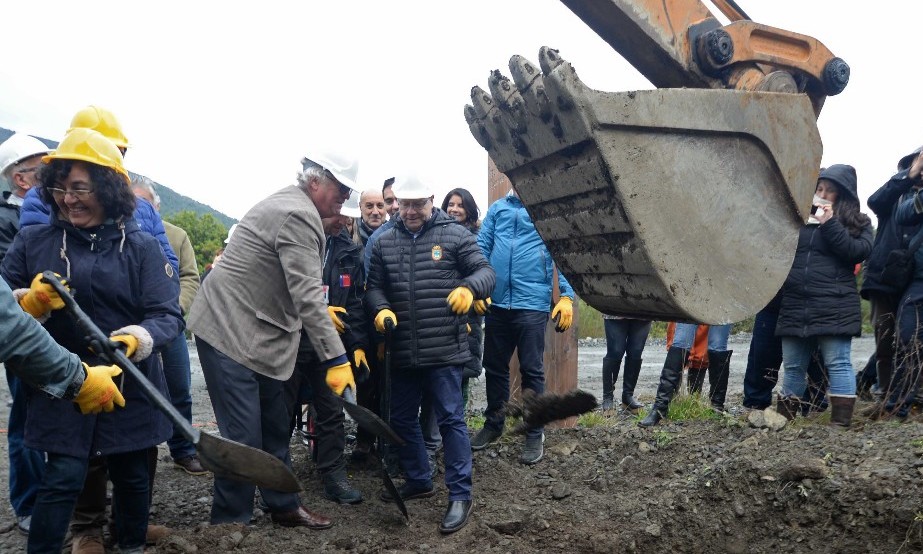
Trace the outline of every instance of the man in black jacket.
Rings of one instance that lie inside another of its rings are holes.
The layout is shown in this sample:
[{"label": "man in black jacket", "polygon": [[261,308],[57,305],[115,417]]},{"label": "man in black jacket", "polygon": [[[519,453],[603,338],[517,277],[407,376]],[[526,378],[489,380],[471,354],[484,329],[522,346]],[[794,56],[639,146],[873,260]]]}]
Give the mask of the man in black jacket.
[{"label": "man in black jacket", "polygon": [[[325,373],[320,370],[320,361],[303,329],[295,369],[285,388],[286,400],[299,414],[302,402],[309,401],[313,406],[315,417],[314,433],[316,437],[314,456],[315,464],[323,482],[325,498],[339,503],[356,504],[363,500],[361,493],[348,482],[344,455],[345,441],[344,416],[342,406],[325,383]],[[367,360],[368,340],[365,328],[365,315],[362,303],[364,272],[361,247],[354,243],[344,224],[355,216],[344,203],[340,216],[322,219],[327,237],[325,257],[323,261],[322,277],[329,314],[335,325],[357,376],[367,376],[369,371]]]},{"label": "man in black jacket", "polygon": [[857,389],[860,394],[867,391],[877,381],[879,390],[886,396],[890,387],[895,351],[895,317],[899,301],[903,291],[881,282],[880,276],[889,253],[896,249],[905,248],[919,228],[896,225],[893,217],[902,200],[912,194],[912,187],[920,185],[920,175],[910,176],[911,164],[923,150],[922,146],[911,153],[901,158],[898,163],[898,171],[868,199],[867,205],[878,217],[878,226],[872,251],[865,263],[863,283],[861,293],[862,297],[870,301],[871,307],[870,319],[874,328],[876,345],[875,357],[877,363],[866,366],[870,370],[877,372],[870,375],[863,371],[858,378]]},{"label": "man in black jacket", "polygon": [[[374,315],[376,330],[386,331],[388,321],[393,324],[392,351],[393,371],[391,423],[394,429],[406,442],[398,454],[408,480],[397,491],[405,500],[434,496],[434,490],[418,417],[423,391],[430,395],[444,445],[445,481],[449,494],[448,508],[439,529],[444,533],[453,533],[466,524],[473,505],[471,494],[472,458],[461,387],[462,369],[471,356],[467,338],[468,315],[475,298],[486,298],[494,288],[496,276],[470,232],[441,210],[434,208],[432,190],[416,178],[404,177],[396,180],[393,189],[399,203],[399,211],[393,226],[385,231],[373,242],[365,302],[369,312]],[[382,493],[382,500],[392,500],[390,494]]]}]

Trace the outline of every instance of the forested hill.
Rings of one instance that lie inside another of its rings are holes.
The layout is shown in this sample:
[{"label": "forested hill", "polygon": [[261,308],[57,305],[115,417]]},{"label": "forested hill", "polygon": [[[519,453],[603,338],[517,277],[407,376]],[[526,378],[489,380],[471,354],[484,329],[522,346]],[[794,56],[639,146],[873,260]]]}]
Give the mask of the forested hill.
[{"label": "forested hill", "polygon": [[[211,214],[227,228],[238,221],[237,220],[191,198],[178,193],[165,185],[155,181],[155,188],[161,199],[161,215],[166,216],[174,215],[185,210],[191,211],[198,215]],[[15,133],[14,131],[0,127],[0,144]],[[58,143],[52,140],[41,137],[37,137],[52,149],[56,148]],[[4,182],[0,189],[7,190]],[[136,174],[130,172],[133,176]]]}]

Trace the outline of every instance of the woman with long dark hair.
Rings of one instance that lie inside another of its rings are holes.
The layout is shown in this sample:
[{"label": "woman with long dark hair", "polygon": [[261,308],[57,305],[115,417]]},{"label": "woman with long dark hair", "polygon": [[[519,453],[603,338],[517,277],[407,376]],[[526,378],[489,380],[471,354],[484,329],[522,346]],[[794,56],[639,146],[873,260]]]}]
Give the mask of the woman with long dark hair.
[{"label": "woman with long dark hair", "polygon": [[806,372],[814,351],[819,349],[828,373],[830,403],[832,407],[831,424],[849,427],[855,404],[855,380],[850,355],[852,337],[861,334],[861,312],[854,267],[868,256],[872,247],[873,236],[870,217],[860,212],[855,168],[837,163],[821,171],[816,187],[812,219],[802,227],[793,264],[782,290],[782,302],[775,332],[782,340],[784,379],[776,410],[790,420],[800,411],[801,399],[806,387]]},{"label": "woman with long dark hair", "polygon": [[448,193],[443,201],[441,209],[455,218],[459,223],[463,225],[475,234],[478,232],[479,226],[480,211],[472,195],[467,189],[461,188],[455,188]]},{"label": "woman with long dark hair", "polygon": [[[178,303],[179,287],[173,267],[166,259],[156,239],[140,230],[133,216],[135,201],[119,150],[108,138],[90,129],[77,128],[70,130],[55,151],[42,159],[41,193],[52,209],[49,223],[22,228],[0,267],[3,277],[15,289],[27,288],[35,275],[49,269],[65,277],[72,288],[75,301],[96,325],[124,347],[126,354],[164,396],[168,391],[159,357],[151,354],[174,339],[185,327]],[[172,427],[165,417],[148,401],[133,378],[127,376],[121,384],[126,407],[114,413],[83,416],[68,403],[52,398],[37,390],[30,390],[26,418],[26,446],[47,453],[44,475],[34,507],[28,552],[60,552],[78,494],[82,491],[91,457],[105,457],[113,487],[113,510],[120,552],[143,552],[150,505],[150,481],[149,450],[172,436]],[[58,310],[39,314],[49,333],[60,345],[80,354],[81,360],[92,366],[102,361],[87,348],[84,335],[68,315]]]}]

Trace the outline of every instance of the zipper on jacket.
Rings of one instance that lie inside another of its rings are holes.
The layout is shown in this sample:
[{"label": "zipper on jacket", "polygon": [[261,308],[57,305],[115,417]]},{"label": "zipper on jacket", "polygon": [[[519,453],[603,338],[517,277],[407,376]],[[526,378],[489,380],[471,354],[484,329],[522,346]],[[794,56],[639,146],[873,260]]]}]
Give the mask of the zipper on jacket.
[{"label": "zipper on jacket", "polygon": [[508,310],[513,308],[513,286],[514,282],[513,277],[513,263],[516,240],[518,236],[518,224],[520,216],[520,209],[524,209],[524,207],[516,208],[514,220],[514,229],[511,242],[510,240],[510,251],[508,276],[509,282],[509,296],[510,294]]},{"label": "zipper on jacket", "polygon": [[[804,298],[807,299],[808,287],[808,282],[810,274],[810,263],[813,251],[815,238],[819,227],[815,226],[812,230],[811,238],[809,242],[809,246],[805,264],[804,273],[805,277],[802,285],[803,289],[802,293]],[[803,315],[802,320],[803,326],[802,337],[806,337],[808,330],[808,312],[807,301],[803,307]]]},{"label": "zipper on jacket", "polygon": [[411,242],[409,270],[409,307],[411,334],[411,367],[416,367],[418,356],[417,331],[415,308],[415,281],[414,277],[415,267],[415,257],[416,237],[411,234]]}]

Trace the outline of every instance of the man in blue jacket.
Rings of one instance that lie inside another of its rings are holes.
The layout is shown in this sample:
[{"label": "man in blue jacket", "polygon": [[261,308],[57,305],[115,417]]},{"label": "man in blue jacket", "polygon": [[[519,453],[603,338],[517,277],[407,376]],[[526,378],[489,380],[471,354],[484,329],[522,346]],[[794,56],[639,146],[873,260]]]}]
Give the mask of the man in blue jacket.
[{"label": "man in blue jacket", "polygon": [[[522,388],[538,394],[543,393],[545,384],[543,363],[546,327],[551,310],[558,332],[566,331],[572,323],[574,291],[562,274],[558,273],[559,300],[552,311],[554,263],[548,250],[537,231],[525,207],[514,190],[491,205],[483,222],[477,241],[483,253],[497,273],[496,285],[491,297],[492,305],[485,318],[484,366],[486,374],[487,404],[484,427],[472,440],[472,450],[482,450],[501,436],[505,421],[504,408],[509,399],[509,364],[514,350],[518,349]],[[528,430],[520,462],[529,465],[537,463],[543,456],[543,427]]]}]

